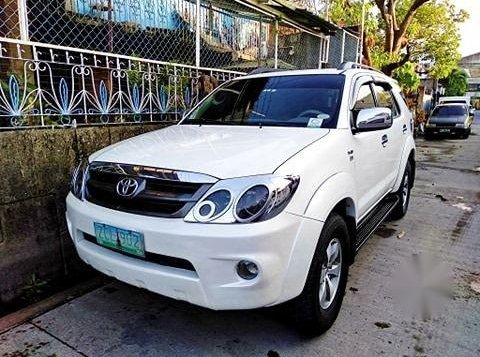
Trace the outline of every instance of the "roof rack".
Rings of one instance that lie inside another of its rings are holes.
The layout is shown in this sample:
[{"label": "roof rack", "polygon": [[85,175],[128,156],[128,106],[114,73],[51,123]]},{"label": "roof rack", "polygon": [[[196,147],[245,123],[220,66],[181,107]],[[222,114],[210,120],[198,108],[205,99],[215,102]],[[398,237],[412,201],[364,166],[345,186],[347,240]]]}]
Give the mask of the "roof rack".
[{"label": "roof rack", "polygon": [[348,62],[344,62],[340,64],[337,68],[338,70],[357,69],[366,69],[374,71],[382,74],[384,73],[375,68],[362,64],[349,61]]},{"label": "roof rack", "polygon": [[252,71],[248,72],[248,75],[258,74],[267,73],[273,72],[284,71],[283,69],[279,69],[263,67],[258,67],[260,68],[253,69]]}]

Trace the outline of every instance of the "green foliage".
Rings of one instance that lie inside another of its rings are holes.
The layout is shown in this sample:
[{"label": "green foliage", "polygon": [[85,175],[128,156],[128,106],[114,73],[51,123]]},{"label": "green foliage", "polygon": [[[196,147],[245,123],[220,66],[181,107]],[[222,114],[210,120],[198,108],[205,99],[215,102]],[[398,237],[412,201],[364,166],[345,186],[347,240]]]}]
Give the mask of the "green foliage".
[{"label": "green foliage", "polygon": [[[460,39],[458,24],[464,21],[469,16],[464,10],[457,11],[452,0],[431,0],[424,4],[418,9],[400,41],[401,45],[398,50],[387,51],[386,24],[374,0],[366,0],[366,10],[365,27],[367,38],[366,44],[370,53],[372,66],[381,68],[388,64],[395,63],[404,58],[407,46],[410,50],[409,61],[415,63],[419,61],[428,61],[433,65],[429,74],[432,78],[445,78],[455,67],[460,57],[458,51]],[[342,26],[352,26],[361,24],[362,0],[331,0],[330,18],[333,22]],[[397,0],[395,8],[396,12],[397,26],[403,21],[414,0]]]},{"label": "green foliage", "polygon": [[468,84],[467,80],[468,76],[466,72],[461,68],[457,67],[452,70],[450,74],[446,79],[445,84],[445,96],[464,96],[468,88]]},{"label": "green foliage", "polygon": [[[353,26],[361,24],[362,10],[362,1],[358,0],[357,1],[341,0],[330,0],[329,15],[330,20],[340,26]],[[373,2],[367,0],[365,4],[365,11],[366,15],[365,20],[365,28],[370,31],[375,29],[378,25],[375,17],[372,15],[374,6]]]},{"label": "green foliage", "polygon": [[412,62],[407,62],[407,63],[393,72],[393,76],[398,82],[403,91],[408,94],[413,92],[417,89],[420,84],[420,80],[419,76],[415,71],[415,66]]},{"label": "green foliage", "polygon": [[467,13],[463,11],[457,12],[451,0],[437,0],[424,5],[419,9],[407,31],[406,35],[412,47],[412,59],[417,60],[429,60],[433,65],[432,69],[429,74],[433,78],[445,78],[455,68],[460,57],[458,50],[460,42],[460,36],[458,28],[458,23],[462,22],[468,17]]}]

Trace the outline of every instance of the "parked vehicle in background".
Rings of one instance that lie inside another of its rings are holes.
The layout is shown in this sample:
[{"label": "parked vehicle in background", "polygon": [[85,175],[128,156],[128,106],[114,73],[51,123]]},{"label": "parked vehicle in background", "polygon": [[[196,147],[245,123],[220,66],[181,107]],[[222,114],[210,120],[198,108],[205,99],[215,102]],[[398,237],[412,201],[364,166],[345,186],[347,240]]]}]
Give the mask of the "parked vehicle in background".
[{"label": "parked vehicle in background", "polygon": [[439,106],[441,104],[457,104],[462,103],[460,104],[465,104],[468,106],[472,105],[471,104],[471,100],[469,96],[445,96],[439,98],[438,102]]},{"label": "parked vehicle in background", "polygon": [[67,199],[67,225],[80,257],[94,268],[125,282],[171,297],[214,309],[249,309],[280,304],[288,301],[298,325],[309,333],[320,334],[332,325],[341,307],[350,265],[359,249],[386,218],[398,219],[406,215],[415,174],[415,151],[412,116],[395,81],[381,73],[355,64],[345,64],[342,68],[259,73],[234,79],[220,86],[189,112],[179,124],[118,143],[90,156],[88,163],[80,164],[73,175],[71,192]]},{"label": "parked vehicle in background", "polygon": [[462,103],[451,104],[441,104],[434,108],[426,125],[424,135],[427,140],[431,139],[436,136],[469,138],[473,117],[470,113],[467,105]]},{"label": "parked vehicle in background", "polygon": [[469,115],[474,116],[475,112],[475,108],[472,104],[471,101],[471,97],[467,96],[448,96],[444,97],[440,97],[439,100],[438,105],[443,104],[466,104],[468,108],[469,114]]}]

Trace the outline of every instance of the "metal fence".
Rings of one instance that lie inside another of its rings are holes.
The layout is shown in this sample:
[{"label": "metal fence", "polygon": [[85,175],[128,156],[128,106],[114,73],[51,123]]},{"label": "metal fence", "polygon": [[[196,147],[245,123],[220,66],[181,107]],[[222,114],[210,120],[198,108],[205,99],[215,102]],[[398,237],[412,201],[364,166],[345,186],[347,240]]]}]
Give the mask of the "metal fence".
[{"label": "metal fence", "polygon": [[287,69],[324,67],[329,60],[329,38],[291,23],[240,0],[0,0],[0,127],[62,125],[89,123],[106,123],[148,120],[178,120],[183,112],[223,81],[245,73],[257,67],[271,67]]},{"label": "metal fence", "polygon": [[329,66],[336,67],[343,62],[347,61],[356,62],[358,61],[359,38],[353,34],[345,30],[340,30],[334,35],[330,36],[329,47],[329,58],[328,62]]},{"label": "metal fence", "polygon": [[185,111],[221,82],[242,74],[241,72],[203,68],[102,53],[98,52],[71,48],[67,49],[58,46],[24,43],[14,40],[0,40],[0,122],[0,127],[17,126],[37,126],[102,123],[151,121],[177,121]]},{"label": "metal fence", "polygon": [[[288,24],[276,17],[239,0],[55,0],[0,0],[4,3],[0,15],[0,37],[13,38],[68,47],[79,48],[162,61],[216,68],[251,68],[260,65],[275,65],[276,55],[280,56],[286,67],[304,68],[319,67],[320,52],[328,38]],[[305,40],[310,44],[305,48],[297,46]]]}]

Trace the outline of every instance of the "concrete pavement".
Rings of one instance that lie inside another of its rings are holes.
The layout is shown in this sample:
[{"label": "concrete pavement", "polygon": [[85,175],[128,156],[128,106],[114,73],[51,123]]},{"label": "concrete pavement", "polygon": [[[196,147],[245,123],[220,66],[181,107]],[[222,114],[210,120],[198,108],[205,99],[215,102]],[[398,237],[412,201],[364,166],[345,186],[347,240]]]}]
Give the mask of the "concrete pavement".
[{"label": "concrete pavement", "polygon": [[[473,135],[467,140],[418,141],[417,177],[409,212],[403,220],[388,223],[381,227],[362,249],[351,269],[342,311],[332,329],[322,336],[311,339],[300,336],[276,310],[216,312],[169,299],[114,281],[105,287],[90,292],[0,335],[0,356],[186,356],[321,356],[344,355],[366,356],[381,355],[480,356],[480,135]],[[473,131],[480,134],[478,124]]]}]

